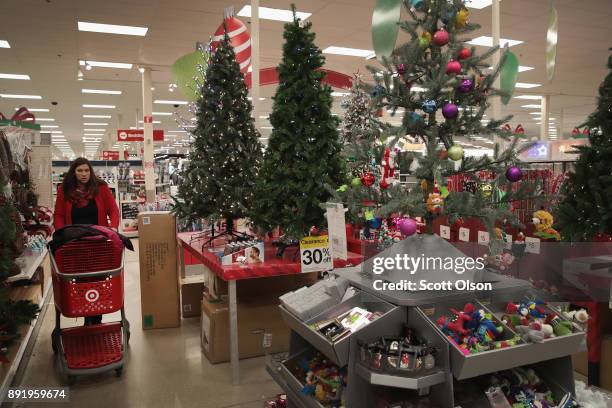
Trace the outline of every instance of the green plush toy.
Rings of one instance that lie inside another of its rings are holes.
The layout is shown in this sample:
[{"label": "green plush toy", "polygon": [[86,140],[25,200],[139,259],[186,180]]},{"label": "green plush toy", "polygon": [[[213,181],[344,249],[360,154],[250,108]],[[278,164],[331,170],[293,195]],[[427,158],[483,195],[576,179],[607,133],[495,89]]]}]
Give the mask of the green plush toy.
[{"label": "green plush toy", "polygon": [[546,319],[546,323],[550,324],[553,328],[554,334],[557,336],[562,336],[570,334],[573,332],[572,327],[572,323],[568,321],[562,320],[558,315],[554,314],[550,314]]}]

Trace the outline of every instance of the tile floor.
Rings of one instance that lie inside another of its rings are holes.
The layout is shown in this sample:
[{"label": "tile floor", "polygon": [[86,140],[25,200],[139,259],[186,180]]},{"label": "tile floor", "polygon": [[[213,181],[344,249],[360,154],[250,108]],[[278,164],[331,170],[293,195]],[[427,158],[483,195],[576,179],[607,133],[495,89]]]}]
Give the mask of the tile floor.
[{"label": "tile floor", "polygon": [[[200,327],[199,318],[183,319],[181,328],[146,331],[141,330],[139,271],[137,240],[134,240],[136,252],[127,252],[125,263],[125,304],[127,317],[131,324],[131,336],[129,348],[129,358],[121,378],[115,377],[114,372],[88,377],[80,377],[70,389],[70,404],[46,404],[52,408],[61,406],[95,408],[99,407],[126,408],[262,408],[264,399],[279,393],[280,389],[264,370],[264,358],[241,360],[241,386],[231,387],[229,364],[211,365],[200,350]],[[34,386],[47,387],[60,386],[62,382],[51,346],[50,336],[54,325],[54,310],[51,305],[43,318],[43,323],[21,381],[21,386]],[[62,318],[62,327],[82,324],[82,320]],[[28,404],[16,403],[11,406],[17,408],[33,406],[42,408],[45,404]],[[104,321],[119,320],[118,314],[106,316]]]}]

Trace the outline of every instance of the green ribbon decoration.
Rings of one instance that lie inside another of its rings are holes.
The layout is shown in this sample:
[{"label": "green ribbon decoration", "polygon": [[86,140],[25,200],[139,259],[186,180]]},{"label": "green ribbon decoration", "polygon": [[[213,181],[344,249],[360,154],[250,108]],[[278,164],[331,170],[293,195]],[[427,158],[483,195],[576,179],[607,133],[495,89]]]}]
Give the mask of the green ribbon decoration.
[{"label": "green ribbon decoration", "polygon": [[547,33],[546,38],[546,69],[547,79],[551,82],[555,74],[556,58],[556,51],[558,39],[558,15],[557,10],[553,7],[550,12],[549,16]]},{"label": "green ribbon decoration", "polygon": [[198,65],[205,67],[208,65],[208,54],[199,50],[193,52],[177,59],[172,66],[172,72],[179,90],[186,98],[192,101],[197,101],[200,95],[200,91],[194,78],[199,78],[203,82],[204,79],[202,74],[198,70]]},{"label": "green ribbon decoration", "polygon": [[514,91],[518,76],[519,61],[515,54],[509,51],[506,51],[500,73],[500,89],[503,93],[501,97],[501,100],[504,105],[508,104],[514,92]]},{"label": "green ribbon decoration", "polygon": [[383,57],[389,57],[395,48],[399,27],[398,23],[400,19],[401,13],[402,0],[377,0],[372,17],[372,44],[377,58],[381,62]]}]

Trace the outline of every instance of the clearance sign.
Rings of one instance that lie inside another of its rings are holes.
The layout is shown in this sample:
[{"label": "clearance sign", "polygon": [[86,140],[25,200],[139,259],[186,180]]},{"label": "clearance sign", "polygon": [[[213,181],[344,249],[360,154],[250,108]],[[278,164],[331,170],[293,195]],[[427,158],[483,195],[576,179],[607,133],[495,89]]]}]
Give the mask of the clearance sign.
[{"label": "clearance sign", "polygon": [[333,261],[329,244],[329,237],[325,235],[326,236],[311,236],[303,238],[300,242],[301,262],[301,269],[302,273],[321,271],[327,271],[333,269]]}]

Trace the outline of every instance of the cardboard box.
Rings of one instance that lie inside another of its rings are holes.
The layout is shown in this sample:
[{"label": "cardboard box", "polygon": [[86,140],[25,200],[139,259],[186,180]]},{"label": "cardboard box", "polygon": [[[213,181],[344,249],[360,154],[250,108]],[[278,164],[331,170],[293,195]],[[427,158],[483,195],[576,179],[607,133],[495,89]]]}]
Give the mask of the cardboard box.
[{"label": "cardboard box", "polygon": [[[248,279],[237,281],[237,297],[239,302],[245,302],[255,298],[260,298],[262,293],[265,293],[268,298],[277,298],[286,293],[295,290],[304,286],[309,286],[315,283],[319,280],[319,272],[311,272],[313,273],[295,274],[271,277]],[[216,276],[215,288],[215,292],[218,297],[228,294],[228,290],[227,283]]]},{"label": "cardboard box", "polygon": [[201,315],[201,304],[204,288],[203,282],[198,282],[196,283],[189,283],[181,285],[181,309],[183,318],[193,317],[197,317]]},{"label": "cardboard box", "polygon": [[176,220],[174,215],[168,212],[143,212],[138,215],[140,276],[142,315],[142,329],[149,329],[179,327],[180,323],[180,313],[179,286],[177,268]]},{"label": "cardboard box", "polygon": [[[238,333],[239,355],[241,359],[256,357],[264,355],[264,341],[271,347],[266,348],[267,353],[278,353],[288,351],[290,331],[282,319],[277,302],[264,304],[260,303],[243,303],[238,305]],[[230,361],[229,340],[229,311],[227,302],[212,303],[203,298],[202,303],[201,328],[201,344],[203,352],[211,363],[218,363]]]},{"label": "cardboard box", "polygon": [[[602,352],[600,366],[600,383],[599,387],[607,390],[612,391],[612,336],[604,336],[602,340]],[[588,359],[587,352],[572,354],[572,361],[574,370],[583,375],[588,376]]]}]

